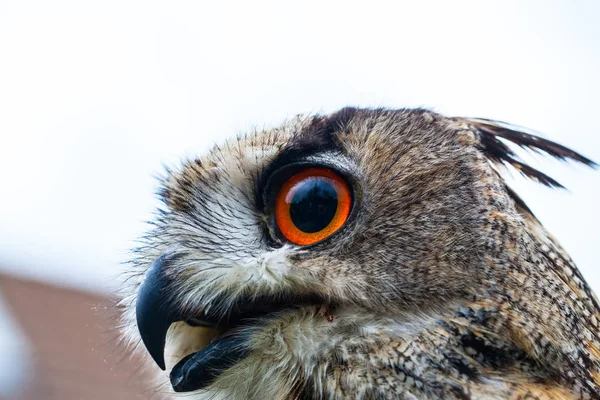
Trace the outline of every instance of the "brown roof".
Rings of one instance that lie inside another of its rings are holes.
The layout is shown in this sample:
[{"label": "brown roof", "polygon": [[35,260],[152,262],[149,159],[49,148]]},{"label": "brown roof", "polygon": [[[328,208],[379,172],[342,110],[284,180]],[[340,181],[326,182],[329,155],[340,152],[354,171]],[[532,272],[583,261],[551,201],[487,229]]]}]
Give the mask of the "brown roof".
[{"label": "brown roof", "polygon": [[0,293],[33,348],[35,368],[30,379],[30,384],[21,400],[106,400],[161,398],[155,393],[156,385],[151,383],[146,374],[140,373],[139,362],[117,346],[116,320],[110,307],[111,302],[109,298],[70,289],[62,288],[0,275]]}]

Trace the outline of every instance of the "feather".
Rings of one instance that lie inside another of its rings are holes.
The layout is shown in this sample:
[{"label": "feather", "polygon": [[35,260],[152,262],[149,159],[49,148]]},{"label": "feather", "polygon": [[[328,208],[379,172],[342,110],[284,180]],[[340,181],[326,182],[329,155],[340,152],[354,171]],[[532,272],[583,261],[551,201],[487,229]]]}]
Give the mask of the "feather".
[{"label": "feather", "polygon": [[529,150],[546,152],[545,153],[561,160],[573,160],[594,168],[598,166],[598,164],[584,156],[564,146],[546,139],[518,130],[513,126],[503,122],[484,119],[471,119],[470,122],[481,131],[494,136],[503,138],[521,147]]},{"label": "feather", "polygon": [[542,172],[518,160],[516,153],[500,139],[506,140],[526,150],[545,153],[562,161],[575,161],[596,169],[598,164],[586,157],[562,145],[522,131],[511,125],[502,122],[485,119],[473,118],[475,119],[461,119],[477,130],[480,136],[480,147],[491,161],[512,166],[523,175],[546,186],[554,188],[565,188],[560,183]]}]

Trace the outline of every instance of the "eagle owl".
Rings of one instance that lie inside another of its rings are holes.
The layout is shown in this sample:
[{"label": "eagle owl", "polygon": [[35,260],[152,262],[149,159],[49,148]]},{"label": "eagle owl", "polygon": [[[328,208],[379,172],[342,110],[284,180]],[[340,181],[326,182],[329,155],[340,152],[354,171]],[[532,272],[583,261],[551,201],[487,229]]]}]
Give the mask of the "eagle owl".
[{"label": "eagle owl", "polygon": [[526,176],[553,188],[561,184],[518,159],[510,144],[592,166],[594,162],[565,147],[499,122],[483,119],[449,118],[424,109],[343,109],[330,115],[299,116],[277,128],[241,135],[166,174],[159,194],[164,203],[134,256],[122,300],[124,337],[167,372],[169,391],[186,392],[186,398],[201,399],[527,399],[600,398],[600,304],[573,262],[499,173],[500,165],[512,166]]}]

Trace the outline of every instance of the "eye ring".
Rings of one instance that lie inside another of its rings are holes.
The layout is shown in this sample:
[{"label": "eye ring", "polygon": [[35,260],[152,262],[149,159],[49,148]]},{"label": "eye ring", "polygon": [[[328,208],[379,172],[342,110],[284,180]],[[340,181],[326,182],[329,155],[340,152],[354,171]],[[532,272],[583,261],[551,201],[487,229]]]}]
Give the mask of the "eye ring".
[{"label": "eye ring", "polygon": [[339,175],[330,169],[321,167],[309,167],[293,175],[281,186],[275,201],[275,221],[280,232],[289,242],[303,246],[314,244],[330,236],[342,227],[349,217],[353,202],[351,189],[347,182]]}]

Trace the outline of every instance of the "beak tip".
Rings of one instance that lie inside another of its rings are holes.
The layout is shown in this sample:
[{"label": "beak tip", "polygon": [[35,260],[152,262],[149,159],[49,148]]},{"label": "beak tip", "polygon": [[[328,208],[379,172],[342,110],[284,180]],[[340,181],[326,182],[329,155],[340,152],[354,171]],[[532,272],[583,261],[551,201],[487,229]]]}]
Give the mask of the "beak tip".
[{"label": "beak tip", "polygon": [[162,370],[166,370],[163,350],[164,352],[166,337],[166,333],[169,323],[157,324],[149,324],[145,319],[138,316],[138,329],[141,335],[142,343],[153,360]]},{"label": "beak tip", "polygon": [[[147,343],[146,341],[142,341],[147,350],[150,356],[153,360],[158,366],[162,371],[166,370],[164,355],[162,352],[164,345],[155,344]],[[153,351],[149,350],[152,349]]]},{"label": "beak tip", "polygon": [[166,370],[164,355],[164,351],[167,333],[171,323],[177,321],[177,314],[173,306],[165,295],[168,290],[168,281],[165,277],[162,272],[164,265],[168,260],[162,255],[153,263],[140,287],[136,303],[136,317],[138,329],[143,343],[151,357],[162,370]]}]

